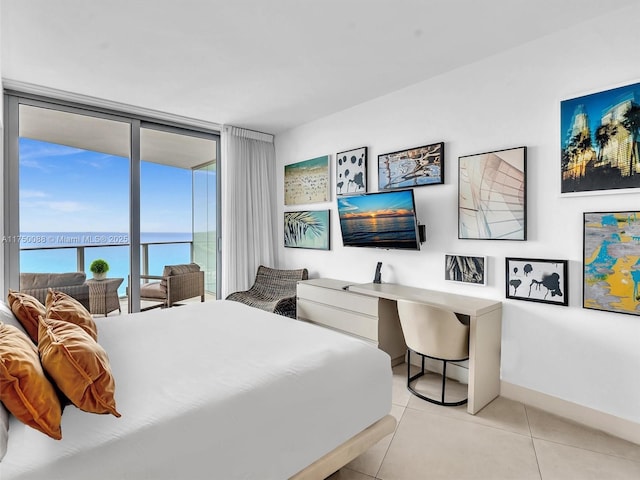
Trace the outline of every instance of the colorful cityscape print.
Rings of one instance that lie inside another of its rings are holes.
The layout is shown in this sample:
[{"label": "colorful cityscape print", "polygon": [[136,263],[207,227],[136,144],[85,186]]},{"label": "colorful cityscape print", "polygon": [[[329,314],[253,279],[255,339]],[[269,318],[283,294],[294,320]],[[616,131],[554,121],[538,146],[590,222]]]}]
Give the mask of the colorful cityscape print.
[{"label": "colorful cityscape print", "polygon": [[636,188],[640,186],[640,164],[639,151],[640,129],[640,83],[561,101],[561,168],[562,174],[561,189],[562,193],[569,193],[628,188]]}]

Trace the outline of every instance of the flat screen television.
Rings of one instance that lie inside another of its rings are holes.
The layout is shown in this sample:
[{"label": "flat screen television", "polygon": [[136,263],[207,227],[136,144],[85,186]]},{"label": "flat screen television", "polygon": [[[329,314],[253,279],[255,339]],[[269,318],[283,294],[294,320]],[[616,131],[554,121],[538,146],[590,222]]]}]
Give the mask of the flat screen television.
[{"label": "flat screen television", "polygon": [[420,240],[418,223],[416,215],[413,190],[409,189],[338,197],[337,202],[342,237],[344,246],[415,250],[420,250]]}]

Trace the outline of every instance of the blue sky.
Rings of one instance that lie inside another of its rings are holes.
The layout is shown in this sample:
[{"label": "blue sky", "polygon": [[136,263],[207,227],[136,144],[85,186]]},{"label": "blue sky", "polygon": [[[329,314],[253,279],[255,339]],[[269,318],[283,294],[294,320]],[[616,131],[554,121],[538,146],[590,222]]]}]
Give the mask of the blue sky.
[{"label": "blue sky", "polygon": [[406,191],[386,192],[373,194],[338,197],[338,204],[341,215],[343,213],[363,214],[371,212],[382,212],[402,210],[408,210],[413,211],[414,208],[412,190],[404,190]]},{"label": "blue sky", "polygon": [[623,101],[631,99],[635,102],[640,101],[640,83],[624,86],[596,93],[562,101],[561,104],[561,145],[564,149],[570,139],[567,135],[568,130],[572,127],[574,114],[577,107],[582,105],[589,118],[592,140],[596,130],[601,124],[601,118],[603,113],[615,105]]},{"label": "blue sky", "polygon": [[[25,138],[20,138],[20,228],[22,232],[74,232],[129,232],[129,159]],[[145,162],[141,163],[141,232],[192,232],[192,194],[191,171]]]}]

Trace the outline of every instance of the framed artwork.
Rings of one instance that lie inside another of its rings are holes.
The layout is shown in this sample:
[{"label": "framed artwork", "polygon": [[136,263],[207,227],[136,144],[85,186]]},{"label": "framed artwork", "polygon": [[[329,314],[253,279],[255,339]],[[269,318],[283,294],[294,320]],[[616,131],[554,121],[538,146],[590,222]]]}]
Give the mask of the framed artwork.
[{"label": "framed artwork", "polygon": [[465,256],[461,255],[445,254],[445,280],[466,283],[476,285],[487,285],[487,258],[483,256]]},{"label": "framed artwork", "polygon": [[584,252],[583,271],[583,308],[592,309],[636,315],[640,315],[640,297],[638,288],[640,281],[640,211],[619,211],[617,212],[589,212],[584,214],[583,248]]},{"label": "framed artwork", "polygon": [[285,176],[284,180],[285,196],[285,205],[310,204],[314,203],[327,202],[330,200],[329,180],[329,155],[319,157],[287,165],[285,165]]},{"label": "framed artwork", "polygon": [[458,194],[458,239],[505,240],[526,240],[526,146],[459,157]]},{"label": "framed artwork", "polygon": [[385,154],[378,155],[378,184],[379,190],[387,190],[408,188],[427,185],[444,184],[444,142],[434,144]]},{"label": "framed artwork", "polygon": [[523,258],[506,258],[506,297],[514,299],[568,306],[568,260],[529,259]]},{"label": "framed artwork", "polygon": [[561,193],[580,193],[584,194],[605,193],[619,193],[621,189],[640,188],[640,160],[639,155],[640,145],[640,82],[592,94],[561,101]]},{"label": "framed artwork", "polygon": [[367,190],[367,146],[335,154],[336,155],[336,195],[344,195],[360,193],[365,193]]},{"label": "framed artwork", "polygon": [[298,211],[284,212],[284,247],[330,250],[330,210],[322,210],[318,211]]}]

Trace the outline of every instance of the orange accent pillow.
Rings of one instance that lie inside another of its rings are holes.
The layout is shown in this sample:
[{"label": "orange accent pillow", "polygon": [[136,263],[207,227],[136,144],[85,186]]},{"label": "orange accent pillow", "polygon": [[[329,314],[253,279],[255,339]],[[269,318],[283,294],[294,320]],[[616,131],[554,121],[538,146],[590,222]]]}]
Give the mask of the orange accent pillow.
[{"label": "orange accent pillow", "polygon": [[57,440],[61,439],[61,421],[62,409],[55,388],[46,377],[40,362],[37,349],[31,340],[15,326],[0,323],[0,399],[7,409],[16,417],[25,424],[38,430]]},{"label": "orange accent pillow", "polygon": [[45,315],[45,307],[41,302],[31,295],[10,289],[7,298],[9,306],[16,317],[24,327],[31,339],[37,344],[38,340],[38,331],[39,317]]},{"label": "orange accent pillow", "polygon": [[87,412],[105,414],[110,413],[117,417],[121,417],[115,407],[115,384],[111,371],[108,357],[104,349],[82,328],[78,325],[62,320],[40,317],[40,324],[38,349],[40,353],[42,365],[59,389],[75,406]]},{"label": "orange accent pillow", "polygon": [[46,314],[41,315],[44,317],[66,321],[78,325],[84,330],[97,342],[97,327],[91,315],[81,303],[66,293],[49,289],[46,298]]}]

